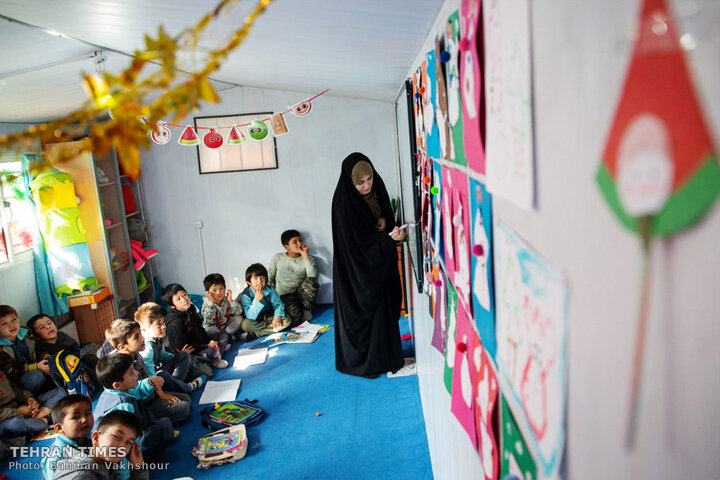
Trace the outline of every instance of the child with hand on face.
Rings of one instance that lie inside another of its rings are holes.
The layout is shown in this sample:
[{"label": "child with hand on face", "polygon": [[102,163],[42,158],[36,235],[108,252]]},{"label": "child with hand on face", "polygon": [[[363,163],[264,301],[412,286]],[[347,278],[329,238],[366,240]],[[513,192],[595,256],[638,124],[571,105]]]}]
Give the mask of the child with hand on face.
[{"label": "child with hand on face", "polygon": [[312,319],[312,310],[318,290],[317,271],[314,258],[308,254],[308,246],[303,243],[301,234],[296,230],[286,230],[281,235],[281,242],[286,252],[276,254],[272,257],[268,267],[268,285],[276,289],[279,296],[285,307],[285,314],[292,319],[292,323],[296,324]]},{"label": "child with hand on face", "polygon": [[169,343],[172,350],[176,352],[185,351],[200,359],[212,364],[216,368],[226,368],[228,364],[221,356],[229,347],[229,343],[224,345],[211,337],[204,328],[198,315],[196,307],[191,302],[186,290],[178,283],[167,285],[161,298],[169,305],[169,312],[165,318]]},{"label": "child with hand on face", "polygon": [[202,312],[203,326],[210,336],[221,335],[227,343],[236,339],[242,331],[241,324],[243,317],[242,306],[233,300],[231,291],[226,289],[225,279],[220,273],[213,273],[206,276],[203,282],[205,289],[205,298],[203,299]]},{"label": "child with hand on face", "polygon": [[53,388],[49,378],[50,370],[47,360],[36,361],[34,342],[27,337],[29,329],[20,326],[17,312],[11,305],[0,305],[0,368],[10,380],[23,389],[28,390],[34,394],[45,392]]},{"label": "child with hand on face", "polygon": [[131,412],[120,410],[115,410],[104,416],[100,421],[97,430],[91,434],[91,455],[86,455],[78,451],[76,455],[58,461],[53,480],[117,480],[121,479],[140,480],[149,480],[149,473],[145,467],[140,445],[134,441],[143,433],[141,420]]},{"label": "child with hand on face", "polygon": [[243,330],[259,337],[283,330],[291,325],[291,319],[285,316],[284,306],[276,290],[266,285],[268,273],[262,264],[257,263],[249,266],[246,272],[246,281],[248,285],[239,297],[246,317],[242,322]]}]

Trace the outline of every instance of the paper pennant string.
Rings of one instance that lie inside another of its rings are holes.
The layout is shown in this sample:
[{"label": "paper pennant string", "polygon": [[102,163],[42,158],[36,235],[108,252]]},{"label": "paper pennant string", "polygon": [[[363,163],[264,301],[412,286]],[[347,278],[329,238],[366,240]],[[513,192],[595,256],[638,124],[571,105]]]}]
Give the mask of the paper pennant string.
[{"label": "paper pennant string", "polygon": [[159,145],[163,145],[167,143],[171,140],[171,130],[167,127],[167,123],[163,121],[159,121],[154,129],[150,132],[150,136],[153,142]]},{"label": "paper pennant string", "polygon": [[234,145],[241,144],[247,141],[247,137],[243,133],[241,129],[237,126],[233,126],[228,134],[226,142],[230,145]]},{"label": "paper pennant string", "polygon": [[188,146],[199,145],[200,141],[197,135],[192,126],[187,125],[181,136],[177,142],[181,145]]},{"label": "paper pennant string", "polygon": [[270,117],[269,122],[273,135],[277,136],[285,134],[288,132],[288,128],[282,113],[276,113]]},{"label": "paper pennant string", "polygon": [[253,139],[257,140],[261,140],[266,137],[268,132],[268,128],[266,123],[260,120],[255,120],[257,121],[252,122],[248,128],[248,133]]},{"label": "paper pennant string", "polygon": [[310,113],[312,108],[312,104],[310,100],[304,100],[297,104],[292,107],[288,107],[291,113],[299,117],[305,116]]}]

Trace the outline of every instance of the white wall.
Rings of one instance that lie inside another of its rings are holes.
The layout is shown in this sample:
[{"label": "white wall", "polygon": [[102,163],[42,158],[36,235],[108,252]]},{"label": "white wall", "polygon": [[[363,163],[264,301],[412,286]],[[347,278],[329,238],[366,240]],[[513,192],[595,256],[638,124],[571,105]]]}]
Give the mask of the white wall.
[{"label": "white wall", "polygon": [[[720,257],[717,246],[720,235],[720,208],[718,204],[696,227],[670,238],[654,241],[652,295],[636,448],[630,452],[623,447],[641,278],[642,257],[639,239],[621,227],[601,196],[594,179],[630,58],[633,33],[641,1],[611,0],[600,2],[566,0],[558,1],[532,1],[538,209],[526,213],[505,200],[494,198],[494,220],[508,224],[569,280],[570,292],[567,442],[568,479],[679,478],[717,478],[720,467],[720,416],[717,405],[720,394],[720,294]],[[481,467],[466,435],[451,412],[441,373],[442,357],[429,346],[433,321],[427,313],[427,300],[416,295],[414,309],[420,386],[435,479],[482,478]],[[671,9],[680,19],[680,33],[692,32],[698,40],[698,47],[689,53],[690,68],[717,148],[720,136],[720,44],[717,39],[720,5],[717,0],[670,0]],[[438,19],[444,19],[460,4],[459,0],[446,0]],[[427,41],[419,56],[432,47]]]},{"label": "white wall", "polygon": [[[332,303],[332,270],[331,200],[340,174],[341,161],[352,151],[365,152],[385,180],[391,195],[397,193],[391,103],[387,103],[331,97],[330,92],[314,100],[311,114],[302,118],[286,115],[289,133],[276,138],[279,169],[269,170],[198,175],[197,148],[180,146],[176,141],[181,129],[173,129],[173,141],[163,146],[155,146],[143,154],[143,171],[141,179],[145,195],[150,243],[161,252],[152,261],[162,285],[178,281],[192,293],[203,293],[203,270],[198,236],[192,221],[203,220],[204,226],[202,232],[208,273],[221,272],[235,295],[245,286],[244,272],[251,263],[260,262],[267,266],[272,254],[283,251],[279,236],[284,229],[295,228],[302,232],[318,264],[321,285],[318,303]],[[238,88],[223,92],[221,104],[205,106],[196,116],[221,115],[283,110],[305,98],[302,94],[249,88]],[[190,116],[184,123],[194,124]],[[308,97],[318,92],[308,92]]]}]

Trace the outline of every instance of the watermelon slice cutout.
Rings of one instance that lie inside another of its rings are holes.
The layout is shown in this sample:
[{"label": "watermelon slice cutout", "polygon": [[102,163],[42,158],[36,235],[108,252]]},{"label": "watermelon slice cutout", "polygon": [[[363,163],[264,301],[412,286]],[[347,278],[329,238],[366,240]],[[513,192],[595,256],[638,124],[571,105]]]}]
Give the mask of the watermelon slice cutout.
[{"label": "watermelon slice cutout", "polygon": [[242,132],[238,126],[233,126],[230,131],[228,135],[226,140],[227,144],[234,145],[241,144],[247,141],[247,138]]},{"label": "watermelon slice cutout", "polygon": [[197,145],[201,142],[195,131],[193,127],[189,125],[187,125],[178,141],[179,144],[186,146],[192,146]]}]

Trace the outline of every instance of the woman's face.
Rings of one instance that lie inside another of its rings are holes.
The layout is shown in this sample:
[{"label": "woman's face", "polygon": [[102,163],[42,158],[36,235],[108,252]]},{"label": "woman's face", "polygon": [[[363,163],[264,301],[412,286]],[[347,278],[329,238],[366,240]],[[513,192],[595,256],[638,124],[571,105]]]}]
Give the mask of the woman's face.
[{"label": "woman's face", "polygon": [[371,192],[373,183],[373,177],[370,175],[365,175],[357,184],[356,182],[355,187],[361,195],[365,195]]}]

